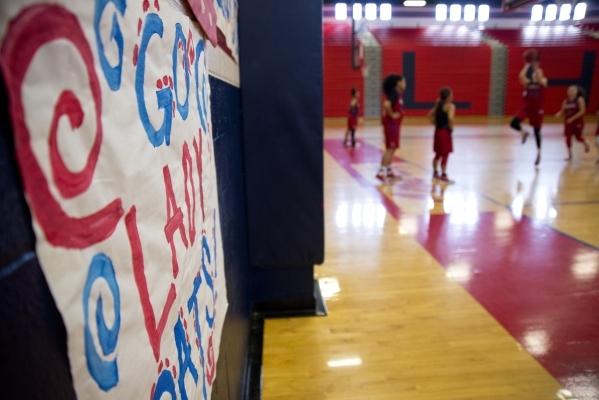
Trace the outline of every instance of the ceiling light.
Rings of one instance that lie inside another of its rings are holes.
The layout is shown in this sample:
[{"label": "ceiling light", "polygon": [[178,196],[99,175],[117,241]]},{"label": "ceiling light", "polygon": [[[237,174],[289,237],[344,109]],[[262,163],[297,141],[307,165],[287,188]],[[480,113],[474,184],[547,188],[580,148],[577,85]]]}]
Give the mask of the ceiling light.
[{"label": "ceiling light", "polygon": [[461,5],[455,4],[454,4],[450,6],[450,20],[453,21],[459,21],[461,18]]},{"label": "ceiling light", "polygon": [[467,21],[474,21],[476,13],[476,8],[474,5],[470,4],[464,6],[464,20]]},{"label": "ceiling light", "polygon": [[404,6],[411,7],[422,7],[426,5],[426,1],[424,0],[408,0],[404,1]]},{"label": "ceiling light", "polygon": [[353,9],[352,7],[353,15],[353,19],[356,20],[361,20],[362,16],[362,5],[357,3],[355,4],[353,4]]},{"label": "ceiling light", "polygon": [[347,4],[343,3],[337,3],[335,6],[335,16],[336,20],[346,20],[347,16]]},{"label": "ceiling light", "polygon": [[365,5],[365,18],[368,20],[376,20],[377,16],[377,5],[373,3],[369,3]]},{"label": "ceiling light", "polygon": [[489,5],[480,5],[478,8],[478,21],[483,22],[489,21],[490,9]]},{"label": "ceiling light", "polygon": [[387,3],[382,3],[384,4],[381,4],[379,9],[380,17],[381,20],[391,20],[392,14],[392,8],[391,4]]},{"label": "ceiling light", "polygon": [[557,5],[555,4],[551,4],[547,6],[545,14],[545,21],[553,21],[556,19],[557,15]]},{"label": "ceiling light", "polygon": [[447,18],[447,5],[443,4],[440,4],[436,6],[436,14],[435,12],[436,21],[445,21]]},{"label": "ceiling light", "polygon": [[537,22],[542,20],[543,12],[543,6],[541,5],[534,5],[532,9],[531,17],[531,21]]},{"label": "ceiling light", "polygon": [[573,20],[581,20],[585,18],[586,10],[587,6],[586,3],[579,3],[575,6]]},{"label": "ceiling light", "polygon": [[571,5],[569,4],[563,4],[560,8],[559,20],[561,21],[565,21],[570,19],[571,9]]}]

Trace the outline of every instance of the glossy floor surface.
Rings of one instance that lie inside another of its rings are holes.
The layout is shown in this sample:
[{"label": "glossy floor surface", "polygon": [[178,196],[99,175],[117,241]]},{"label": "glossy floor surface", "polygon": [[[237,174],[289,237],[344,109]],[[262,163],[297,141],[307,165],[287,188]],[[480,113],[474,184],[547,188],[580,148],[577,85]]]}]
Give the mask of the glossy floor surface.
[{"label": "glossy floor surface", "polygon": [[[402,130],[401,148],[392,166],[404,179],[391,185],[379,185],[374,176],[381,160],[381,126],[361,126],[357,132],[361,145],[353,150],[342,147],[343,126],[329,123],[325,133],[325,180],[326,262],[314,268],[330,313],[324,317],[267,320],[265,325],[263,371],[263,399],[428,399],[432,400],[487,399],[599,399],[599,172],[597,148],[585,154],[582,146],[574,142],[574,161],[563,161],[566,153],[561,124],[547,124],[543,131],[544,140],[541,166],[534,169],[534,140],[523,145],[502,121],[474,120],[458,121],[448,171],[455,184],[444,187],[431,182],[432,129],[419,120],[407,120]],[[597,122],[589,117],[585,133],[592,136]]]}]

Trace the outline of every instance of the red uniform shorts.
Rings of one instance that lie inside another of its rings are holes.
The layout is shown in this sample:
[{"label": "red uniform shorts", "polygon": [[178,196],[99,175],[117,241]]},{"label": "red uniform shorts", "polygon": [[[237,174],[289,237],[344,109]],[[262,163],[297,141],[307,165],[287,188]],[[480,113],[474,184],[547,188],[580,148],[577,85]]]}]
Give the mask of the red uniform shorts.
[{"label": "red uniform shorts", "polygon": [[384,125],[384,129],[386,149],[395,149],[399,148],[400,128],[400,123],[397,119]]},{"label": "red uniform shorts", "polygon": [[565,123],[565,136],[568,138],[572,138],[570,137],[575,136],[579,141],[582,140],[582,132],[584,127],[584,123],[582,122],[576,122],[569,124]]},{"label": "red uniform shorts", "polygon": [[453,152],[453,148],[451,130],[444,128],[440,129],[435,130],[433,150],[439,156],[445,156],[452,152]]},{"label": "red uniform shorts", "polygon": [[348,129],[351,130],[356,130],[357,126],[357,117],[351,116],[349,116],[348,119]]},{"label": "red uniform shorts", "polygon": [[536,129],[540,129],[543,121],[544,110],[532,106],[524,102],[518,111],[515,116],[516,117],[521,120],[524,120],[528,118],[529,122],[531,126]]}]

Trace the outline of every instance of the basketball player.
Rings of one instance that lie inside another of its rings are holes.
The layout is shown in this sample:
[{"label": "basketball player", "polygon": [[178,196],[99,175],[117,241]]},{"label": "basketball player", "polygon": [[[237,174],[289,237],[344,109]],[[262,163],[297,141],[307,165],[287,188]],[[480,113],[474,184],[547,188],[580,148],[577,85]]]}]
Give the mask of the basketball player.
[{"label": "basketball player", "polygon": [[584,144],[585,152],[589,152],[590,148],[589,144],[586,142],[582,135],[584,125],[584,121],[583,117],[586,110],[586,105],[584,97],[584,90],[576,85],[572,85],[567,90],[567,98],[563,101],[561,109],[555,116],[558,117],[565,113],[565,129],[564,133],[566,137],[566,143],[568,151],[567,161],[572,160],[572,152],[571,148],[572,142],[572,136],[575,136],[576,140]]},{"label": "basketball player", "polygon": [[357,124],[359,112],[359,102],[360,92],[356,89],[352,87],[351,92],[352,98],[350,102],[349,110],[348,115],[348,128],[345,135],[344,143],[345,147],[350,145],[349,138],[351,135],[351,146],[354,147],[356,146],[355,135],[355,131],[357,127]]},{"label": "basketball player", "polygon": [[537,150],[537,157],[535,162],[535,166],[539,166],[541,155],[541,129],[544,112],[543,108],[544,98],[544,91],[547,84],[547,79],[544,75],[542,70],[539,66],[539,61],[537,57],[535,60],[525,64],[519,74],[519,80],[525,89],[523,95],[524,96],[522,105],[509,125],[522,134],[522,144],[526,142],[529,133],[521,127],[521,122],[528,118],[529,124],[533,127],[536,140]]},{"label": "basketball player", "polygon": [[[446,171],[447,163],[449,155],[453,150],[452,139],[452,133],[454,125],[455,112],[456,108],[453,102],[453,93],[449,87],[443,87],[440,91],[440,95],[434,108],[429,111],[428,115],[429,119],[435,126],[434,144],[433,148],[435,155],[432,163],[434,172],[433,175],[433,181],[448,184],[454,182],[448,179]],[[438,169],[439,160],[440,161],[442,174],[439,178]]]},{"label": "basketball player", "polygon": [[382,120],[384,131],[386,149],[383,155],[380,169],[375,177],[383,182],[392,181],[399,178],[393,172],[391,165],[394,154],[399,147],[400,131],[400,126],[404,115],[403,108],[403,100],[402,96],[406,86],[406,81],[402,75],[391,74],[385,78],[383,85],[383,89],[386,99],[383,103]]}]

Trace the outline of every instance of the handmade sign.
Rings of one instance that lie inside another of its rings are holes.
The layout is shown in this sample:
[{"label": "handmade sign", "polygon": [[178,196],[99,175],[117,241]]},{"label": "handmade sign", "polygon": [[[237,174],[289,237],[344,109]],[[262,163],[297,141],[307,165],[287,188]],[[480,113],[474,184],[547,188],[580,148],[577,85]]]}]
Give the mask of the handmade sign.
[{"label": "handmade sign", "polygon": [[6,0],[0,3],[0,64],[8,93],[17,154],[37,239],[37,255],[67,329],[69,358],[77,396],[88,399],[209,399],[215,377],[221,333],[227,305],[211,125],[210,92],[205,49],[208,45],[198,24],[159,0],[34,1]]},{"label": "handmade sign", "polygon": [[237,23],[237,15],[238,5],[237,0],[215,0],[216,5],[217,25],[218,29],[222,32],[225,39],[227,48],[231,50],[231,55],[235,61],[238,61],[239,49]]}]

